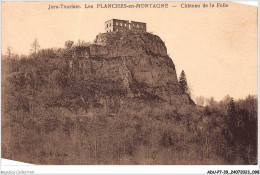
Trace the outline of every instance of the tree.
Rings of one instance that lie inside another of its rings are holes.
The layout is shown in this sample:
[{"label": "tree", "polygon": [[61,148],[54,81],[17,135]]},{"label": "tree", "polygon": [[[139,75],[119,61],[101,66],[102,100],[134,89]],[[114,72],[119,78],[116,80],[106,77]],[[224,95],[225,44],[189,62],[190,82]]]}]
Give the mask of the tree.
[{"label": "tree", "polygon": [[[244,108],[240,108],[239,103],[235,102],[234,101],[232,97],[228,105],[227,118],[225,122],[226,124],[226,138],[229,144],[233,151],[233,159],[234,157],[238,157],[246,164],[255,164],[256,160],[257,148],[257,119],[251,116],[255,114],[249,112],[248,109]],[[247,99],[242,101],[248,104],[248,103]],[[241,99],[240,102],[241,104]]]},{"label": "tree", "polygon": [[212,108],[216,108],[218,104],[215,100],[214,97],[210,97],[209,99],[206,99],[206,105],[208,105],[212,110]]},{"label": "tree", "polygon": [[12,49],[9,45],[7,48],[7,55],[8,59],[10,59],[12,54]]},{"label": "tree", "polygon": [[39,50],[40,46],[40,45],[37,39],[35,39],[31,45],[32,49],[31,47],[31,51],[35,56]]},{"label": "tree", "polygon": [[186,77],[184,70],[182,70],[179,80],[179,85],[182,91],[182,93],[188,93],[189,90]]},{"label": "tree", "polygon": [[197,105],[205,106],[204,105],[206,101],[206,98],[202,96],[198,97],[197,96],[195,100]]},{"label": "tree", "polygon": [[[239,132],[238,123],[237,107],[236,105],[233,98],[231,98],[229,104],[228,103],[228,108],[226,120],[225,122],[226,126],[226,133],[225,131],[226,138],[229,144],[232,148],[237,148],[238,144],[238,139],[240,131]],[[238,149],[233,149],[236,150]]]},{"label": "tree", "polygon": [[74,41],[69,40],[65,42],[65,48],[68,49],[72,47],[74,42]]},{"label": "tree", "polygon": [[234,117],[234,116],[236,113],[236,106],[233,98],[231,98],[229,103],[228,106],[228,116],[233,117]]}]

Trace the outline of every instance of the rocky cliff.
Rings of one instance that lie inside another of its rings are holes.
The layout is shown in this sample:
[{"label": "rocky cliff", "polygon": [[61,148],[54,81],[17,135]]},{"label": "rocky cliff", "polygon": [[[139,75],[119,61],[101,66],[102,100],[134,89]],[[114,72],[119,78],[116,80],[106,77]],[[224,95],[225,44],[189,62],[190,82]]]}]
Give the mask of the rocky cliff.
[{"label": "rocky cliff", "polygon": [[95,85],[95,91],[94,93],[100,104],[104,106],[114,104],[112,108],[120,108],[126,104],[131,106],[140,103],[144,105],[148,103],[155,102],[164,106],[168,106],[173,109],[183,105],[195,104],[194,103],[187,94],[182,94],[178,84],[178,81],[174,64],[172,60],[167,54],[167,49],[163,41],[158,36],[144,32],[136,32],[131,31],[127,32],[116,32],[99,34],[96,38],[93,44],[86,46],[76,47],[73,54],[73,60],[71,63],[72,70],[82,70],[83,79]]},{"label": "rocky cliff", "polygon": [[[196,106],[187,94],[181,93],[178,83],[174,64],[167,54],[166,47],[159,37],[148,33],[140,33],[128,32],[126,33],[110,33],[98,35],[94,43],[74,46],[70,40],[65,43],[66,48],[52,49],[41,49],[38,53],[17,59],[17,57],[2,60],[2,118],[1,157],[13,160],[36,164],[63,165],[157,165],[188,164],[257,164],[257,98],[250,96],[245,100],[233,101],[232,97],[205,108]],[[238,150],[244,154],[239,155],[228,150]],[[234,123],[238,123],[242,120],[243,125],[234,127]],[[211,139],[209,143],[205,146],[205,138]],[[236,106],[230,113],[230,105]],[[253,149],[248,153],[248,145]]]},{"label": "rocky cliff", "polygon": [[[178,82],[174,64],[168,55],[165,45],[159,37],[148,33],[138,33],[130,32],[100,34],[92,44],[67,47],[63,49],[44,49],[27,59],[15,60],[6,60],[2,80],[3,118],[2,122],[3,130],[7,131],[2,135],[2,157],[37,164],[147,164],[171,164],[171,158],[164,155],[176,155],[182,147],[182,138],[193,134],[184,135],[194,126],[192,117],[199,118],[193,106],[193,102],[187,94],[182,94]],[[171,151],[176,149],[176,153]]]}]

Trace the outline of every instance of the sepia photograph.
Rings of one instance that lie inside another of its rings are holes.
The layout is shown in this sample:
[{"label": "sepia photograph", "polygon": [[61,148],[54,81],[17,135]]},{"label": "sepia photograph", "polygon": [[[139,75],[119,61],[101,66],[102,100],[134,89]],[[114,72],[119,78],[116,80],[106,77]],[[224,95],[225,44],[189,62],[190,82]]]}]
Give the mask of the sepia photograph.
[{"label": "sepia photograph", "polygon": [[1,159],[22,162],[32,165],[258,165],[258,7],[231,1],[128,1],[91,1],[54,1],[14,2],[2,1],[1,6],[1,135]]}]

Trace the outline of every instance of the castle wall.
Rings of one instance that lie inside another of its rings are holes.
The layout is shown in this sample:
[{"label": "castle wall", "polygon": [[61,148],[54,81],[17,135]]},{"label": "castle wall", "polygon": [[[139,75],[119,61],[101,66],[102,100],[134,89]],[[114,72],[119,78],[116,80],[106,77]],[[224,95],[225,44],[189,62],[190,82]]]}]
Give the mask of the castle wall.
[{"label": "castle wall", "polygon": [[113,23],[114,21],[114,31],[127,31],[129,27],[129,21],[127,20],[120,20],[114,19]]},{"label": "castle wall", "polygon": [[133,21],[131,21],[131,23],[127,20],[112,19],[110,20],[105,22],[105,32],[113,32],[118,31],[123,32],[129,30],[142,31],[146,31],[146,23],[139,22]]},{"label": "castle wall", "polygon": [[106,32],[121,31],[127,31],[129,28],[129,22],[128,20],[124,20],[112,19],[113,20],[106,21],[105,24],[105,30]]},{"label": "castle wall", "polygon": [[146,31],[146,23],[138,22],[134,21],[131,21],[130,30],[142,31]]}]

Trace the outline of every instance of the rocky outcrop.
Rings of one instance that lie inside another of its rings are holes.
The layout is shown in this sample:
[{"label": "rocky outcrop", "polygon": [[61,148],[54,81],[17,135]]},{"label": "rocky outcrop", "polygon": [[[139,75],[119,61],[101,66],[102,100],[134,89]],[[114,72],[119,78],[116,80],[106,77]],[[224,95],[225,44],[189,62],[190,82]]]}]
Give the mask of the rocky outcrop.
[{"label": "rocky outcrop", "polygon": [[91,83],[96,83],[97,89],[102,90],[103,98],[99,101],[106,101],[104,96],[109,96],[110,99],[117,97],[116,101],[121,101],[121,104],[125,103],[136,103],[135,99],[142,99],[143,104],[154,101],[176,107],[183,105],[195,104],[194,103],[187,94],[182,94],[178,84],[178,81],[174,64],[172,60],[167,54],[167,49],[163,41],[158,36],[144,32],[136,32],[131,31],[127,32],[116,32],[100,34],[96,37],[94,44],[88,45],[89,46],[75,48],[73,58],[75,59],[73,64],[75,69],[80,69],[83,71],[84,79],[91,79]]}]

